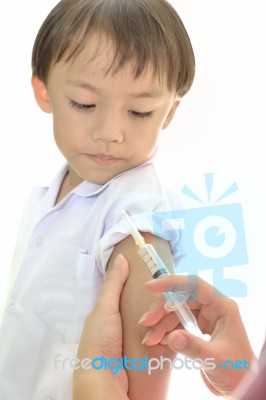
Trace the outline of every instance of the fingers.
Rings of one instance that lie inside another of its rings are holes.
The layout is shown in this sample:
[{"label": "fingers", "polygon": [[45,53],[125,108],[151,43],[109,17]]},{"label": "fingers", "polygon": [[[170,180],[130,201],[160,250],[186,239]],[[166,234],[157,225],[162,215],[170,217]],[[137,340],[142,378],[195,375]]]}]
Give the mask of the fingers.
[{"label": "fingers", "polygon": [[114,314],[119,312],[119,308],[120,296],[124,285],[127,279],[129,272],[128,263],[126,259],[122,254],[118,254],[115,259],[112,267],[108,271],[103,286],[101,290],[101,294],[98,296],[97,307],[101,307],[105,314]]},{"label": "fingers", "polygon": [[192,359],[199,358],[203,359],[211,356],[215,349],[211,347],[213,347],[211,342],[208,342],[198,337],[193,335],[182,329],[178,329],[168,334],[167,339],[167,344],[174,352],[178,352]]},{"label": "fingers", "polygon": [[146,327],[148,327],[156,324],[164,317],[166,313],[165,307],[165,300],[162,296],[152,303],[148,310],[145,312],[139,321],[139,324],[141,324]]},{"label": "fingers", "polygon": [[148,290],[155,292],[174,291],[184,291],[188,292],[193,299],[203,304],[207,304],[213,301],[213,298],[223,296],[220,292],[219,292],[211,285],[199,277],[194,275],[193,276],[175,275],[167,275],[144,283]]},{"label": "fingers", "polygon": [[179,321],[175,314],[171,312],[171,314],[166,315],[159,323],[154,326],[150,328],[143,339],[142,344],[144,344],[148,346],[153,346],[160,343],[161,344],[168,344],[164,342],[165,335],[166,335],[171,331],[179,326],[181,326]]}]

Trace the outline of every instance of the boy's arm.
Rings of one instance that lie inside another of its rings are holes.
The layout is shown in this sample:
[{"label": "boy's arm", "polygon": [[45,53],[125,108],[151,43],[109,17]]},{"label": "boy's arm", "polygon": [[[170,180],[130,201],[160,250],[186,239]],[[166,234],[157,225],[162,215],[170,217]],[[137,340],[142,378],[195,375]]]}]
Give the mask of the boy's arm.
[{"label": "boy's arm", "polygon": [[[116,245],[109,261],[108,266],[112,266],[114,259],[118,253],[122,253],[128,261],[129,265],[129,277],[124,287],[121,299],[121,313],[123,325],[123,354],[130,360],[137,358],[143,359],[146,355],[149,360],[156,357],[159,361],[161,356],[168,358],[173,359],[175,355],[168,347],[160,345],[149,347],[141,344],[147,330],[138,324],[139,319],[147,309],[156,296],[145,289],[144,282],[151,280],[151,276],[137,252],[137,248],[131,236],[128,237]],[[145,399],[162,400],[166,399],[171,370],[168,363],[166,362],[163,369],[158,368],[149,375],[147,370],[138,370],[134,369],[128,370],[129,384],[129,391],[128,395],[131,400],[140,400]],[[162,259],[171,271],[173,265],[172,258],[168,242],[147,233],[142,234],[146,242],[153,244]],[[156,361],[152,363],[155,365]]]},{"label": "boy's arm", "polygon": [[99,400],[108,398],[108,400],[130,400],[121,386],[108,371],[101,371],[91,372],[91,370],[89,374],[82,374],[82,371],[79,376],[74,378],[73,387],[73,393],[72,400]]}]

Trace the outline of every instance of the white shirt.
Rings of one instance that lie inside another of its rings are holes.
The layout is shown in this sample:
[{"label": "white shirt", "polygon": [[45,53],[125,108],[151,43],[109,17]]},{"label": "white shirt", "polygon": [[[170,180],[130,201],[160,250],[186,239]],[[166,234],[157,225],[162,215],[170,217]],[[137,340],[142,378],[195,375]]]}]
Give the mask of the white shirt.
[{"label": "white shirt", "polygon": [[[101,286],[108,261],[115,245],[129,234],[127,223],[121,219],[121,209],[125,208],[133,218],[139,230],[153,232],[151,216],[153,212],[174,209],[171,196],[167,195],[156,174],[154,166],[150,161],[143,165],[119,175],[104,185],[98,185],[84,181],[55,206],[54,205],[62,180],[66,172],[66,167],[59,173],[48,188],[35,188],[26,209],[22,221],[10,275],[8,293],[3,308],[0,330],[1,351],[0,356],[0,400],[72,400],[72,371],[63,360],[67,358],[75,358],[84,320],[93,306]],[[175,258],[176,248],[176,238],[170,242]],[[169,240],[169,236],[162,234],[165,239]]]}]

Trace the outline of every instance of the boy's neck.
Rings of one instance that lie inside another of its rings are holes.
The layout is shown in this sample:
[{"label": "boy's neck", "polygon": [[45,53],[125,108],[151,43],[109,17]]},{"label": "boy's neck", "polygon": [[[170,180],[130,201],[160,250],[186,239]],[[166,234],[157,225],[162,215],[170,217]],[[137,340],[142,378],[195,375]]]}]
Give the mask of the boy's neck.
[{"label": "boy's neck", "polygon": [[82,182],[72,181],[70,174],[68,169],[62,181],[55,203],[55,205],[59,203],[62,200],[76,187]]}]

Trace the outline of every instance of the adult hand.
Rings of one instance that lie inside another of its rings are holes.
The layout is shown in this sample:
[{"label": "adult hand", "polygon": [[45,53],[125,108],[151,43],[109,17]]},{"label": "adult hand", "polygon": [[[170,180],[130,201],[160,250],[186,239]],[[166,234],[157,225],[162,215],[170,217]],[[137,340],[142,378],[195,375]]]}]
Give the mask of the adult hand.
[{"label": "adult hand", "polygon": [[[81,365],[82,360],[93,359],[101,357],[108,359],[114,358],[119,360],[122,356],[122,326],[119,308],[120,296],[125,282],[129,273],[127,261],[120,253],[116,258],[112,267],[107,273],[106,278],[98,298],[96,305],[86,319],[83,330],[77,356],[80,361],[79,365]],[[108,399],[127,399],[128,384],[127,375],[124,369],[120,370],[117,374],[112,373],[112,369],[107,369],[95,370],[91,368],[87,369],[82,367],[74,371],[73,392],[73,400],[97,399],[104,398],[108,392]]]},{"label": "adult hand", "polygon": [[[147,289],[156,292],[184,290],[191,293],[192,300],[188,304],[196,317],[199,327],[204,334],[209,334],[211,338],[208,342],[185,331],[175,313],[166,311],[164,307],[165,303],[164,297],[152,304],[150,308],[143,316],[140,321],[145,327],[151,327],[144,339],[143,344],[150,346],[160,343],[167,345],[173,350],[181,353],[191,359],[199,358],[203,360],[207,358],[213,358],[216,366],[213,370],[203,365],[201,372],[204,381],[207,386],[214,394],[230,398],[234,396],[234,391],[251,367],[254,356],[240,314],[237,304],[232,299],[225,297],[205,281],[195,276],[191,277],[174,275],[168,275],[146,283]],[[239,361],[232,369],[232,363],[224,364],[226,360]]]}]

